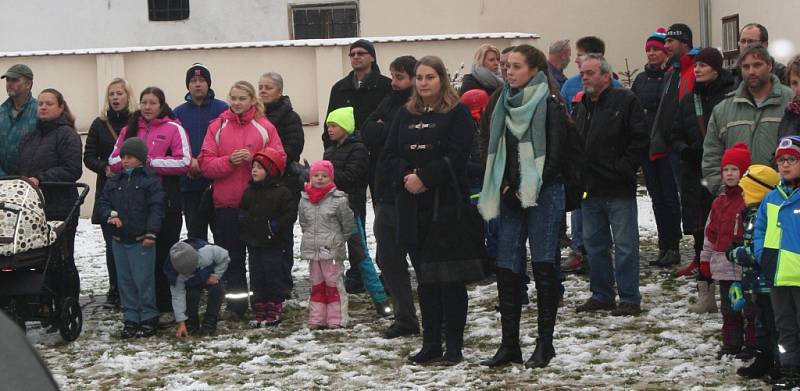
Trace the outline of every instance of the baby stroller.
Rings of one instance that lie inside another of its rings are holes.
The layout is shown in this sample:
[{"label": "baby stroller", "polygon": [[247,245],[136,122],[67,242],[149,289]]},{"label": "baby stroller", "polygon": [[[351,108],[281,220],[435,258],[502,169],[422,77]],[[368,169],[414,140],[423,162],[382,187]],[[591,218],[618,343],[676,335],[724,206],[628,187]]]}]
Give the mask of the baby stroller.
[{"label": "baby stroller", "polygon": [[44,212],[44,199],[41,191],[26,180],[19,177],[0,177],[0,308],[25,331],[25,321],[40,321],[43,325],[56,327],[65,341],[73,341],[79,336],[82,329],[82,311],[76,294],[69,294],[63,242],[61,234],[70,224],[76,224],[79,216],[79,209],[89,190],[89,186],[82,183],[42,182],[40,187],[55,187],[59,186],[81,188],[80,192],[65,221],[47,221]]}]

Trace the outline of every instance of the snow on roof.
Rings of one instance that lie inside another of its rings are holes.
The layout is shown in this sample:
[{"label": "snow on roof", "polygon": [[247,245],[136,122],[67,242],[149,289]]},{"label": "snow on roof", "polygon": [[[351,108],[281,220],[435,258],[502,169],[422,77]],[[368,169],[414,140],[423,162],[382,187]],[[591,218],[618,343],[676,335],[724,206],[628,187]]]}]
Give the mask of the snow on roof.
[{"label": "snow on roof", "polygon": [[463,40],[480,39],[537,39],[541,37],[537,34],[514,32],[501,32],[495,33],[444,34],[436,35],[364,37],[325,39],[285,40],[252,42],[224,43],[215,43],[180,45],[133,47],[108,48],[67,49],[11,52],[0,52],[0,58],[63,55],[123,54],[128,53],[160,51],[195,50],[250,48],[275,47],[304,47],[347,46],[359,39],[368,39],[374,43],[420,42],[429,41]]}]

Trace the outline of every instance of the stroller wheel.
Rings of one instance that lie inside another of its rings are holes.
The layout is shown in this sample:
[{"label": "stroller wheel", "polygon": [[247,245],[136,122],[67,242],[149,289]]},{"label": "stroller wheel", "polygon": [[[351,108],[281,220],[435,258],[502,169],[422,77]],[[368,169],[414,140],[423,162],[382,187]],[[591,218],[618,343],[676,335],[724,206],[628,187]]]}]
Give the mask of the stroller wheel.
[{"label": "stroller wheel", "polygon": [[67,297],[62,301],[59,319],[60,323],[58,328],[61,335],[64,340],[70,342],[78,338],[82,329],[82,310],[78,301],[78,300],[73,297]]}]

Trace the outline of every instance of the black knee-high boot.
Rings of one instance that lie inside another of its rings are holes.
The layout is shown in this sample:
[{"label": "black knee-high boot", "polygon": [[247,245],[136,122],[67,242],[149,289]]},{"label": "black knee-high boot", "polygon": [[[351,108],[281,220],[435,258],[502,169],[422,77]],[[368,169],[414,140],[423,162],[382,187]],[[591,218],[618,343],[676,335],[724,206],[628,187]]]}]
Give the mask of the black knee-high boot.
[{"label": "black knee-high boot", "polygon": [[537,303],[538,313],[537,318],[538,334],[535,351],[532,355],[525,363],[525,368],[542,368],[547,366],[552,358],[556,355],[553,345],[553,334],[557,315],[559,296],[560,296],[558,284],[557,274],[553,263],[543,262],[536,262],[533,266],[533,273],[536,286],[537,296]]},{"label": "black knee-high boot", "polygon": [[522,358],[519,340],[519,331],[521,308],[520,286],[521,282],[521,276],[505,268],[497,268],[496,272],[497,276],[497,280],[498,298],[501,317],[502,338],[501,345],[492,358],[482,361],[480,364],[485,366],[494,367],[505,365],[511,363],[522,363]]}]

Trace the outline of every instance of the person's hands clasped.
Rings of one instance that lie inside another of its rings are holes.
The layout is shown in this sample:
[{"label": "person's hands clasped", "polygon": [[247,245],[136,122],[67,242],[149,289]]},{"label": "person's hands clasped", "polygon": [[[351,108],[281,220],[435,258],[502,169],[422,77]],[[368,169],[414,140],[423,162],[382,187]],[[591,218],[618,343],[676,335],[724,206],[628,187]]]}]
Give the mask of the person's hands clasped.
[{"label": "person's hands clasped", "polygon": [[230,155],[230,159],[231,163],[237,166],[244,162],[249,162],[251,159],[251,155],[249,150],[245,149],[242,149],[235,151]]},{"label": "person's hands clasped", "polygon": [[406,190],[410,193],[415,194],[419,194],[427,191],[427,189],[422,181],[416,173],[412,173],[404,176],[404,186]]}]

